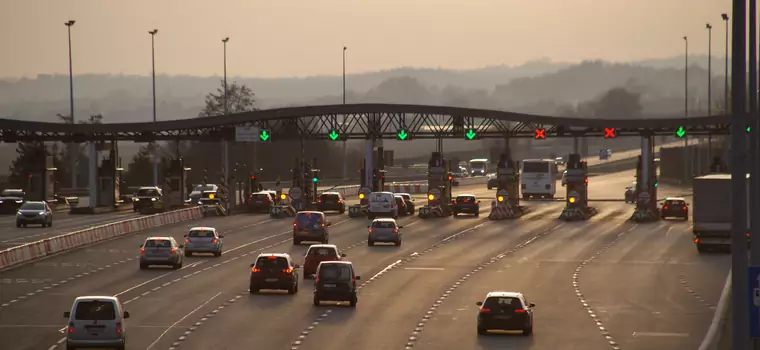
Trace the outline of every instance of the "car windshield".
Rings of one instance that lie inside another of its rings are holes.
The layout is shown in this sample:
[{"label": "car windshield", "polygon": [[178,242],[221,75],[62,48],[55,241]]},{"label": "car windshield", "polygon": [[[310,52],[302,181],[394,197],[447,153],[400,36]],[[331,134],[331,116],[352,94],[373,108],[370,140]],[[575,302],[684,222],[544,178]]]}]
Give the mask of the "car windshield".
[{"label": "car windshield", "polygon": [[483,306],[484,308],[499,309],[522,309],[523,307],[522,303],[519,298],[509,297],[489,297],[485,302]]},{"label": "car windshield", "polygon": [[473,196],[457,196],[456,201],[460,201],[466,203],[475,201],[475,197]]},{"label": "car windshield", "polygon": [[372,227],[375,228],[394,228],[396,227],[396,223],[395,222],[387,221],[376,221],[372,223]]},{"label": "car windshield", "polygon": [[190,237],[213,237],[215,236],[214,231],[208,230],[191,230],[188,235]]},{"label": "car windshield", "polygon": [[147,196],[145,197],[152,196],[159,196],[159,192],[157,189],[153,188],[141,188],[143,189],[139,189],[136,194],[138,196]]},{"label": "car windshield", "polygon": [[195,189],[194,191],[202,192],[205,191],[213,191],[215,190],[215,186],[211,185],[198,185]]},{"label": "car windshield", "polygon": [[116,309],[112,301],[81,301],[76,305],[75,320],[116,320]]},{"label": "car windshield", "polygon": [[310,256],[327,257],[333,257],[333,258],[337,257],[337,253],[336,253],[335,249],[331,248],[320,247],[318,248],[309,249],[308,255]]},{"label": "car windshield", "polygon": [[268,198],[268,194],[264,193],[260,193],[258,194],[254,194],[252,195],[252,199],[261,201],[269,199]]},{"label": "car windshield", "polygon": [[147,240],[145,244],[145,248],[146,247],[169,248],[172,247],[172,243],[168,240],[163,240],[155,239],[153,240]]},{"label": "car windshield", "polygon": [[352,278],[351,268],[345,264],[326,264],[322,263],[321,267],[319,269],[319,277],[324,280],[331,281],[350,281]]},{"label": "car windshield", "polygon": [[24,196],[24,192],[20,190],[3,190],[1,194],[0,192],[0,196],[7,197],[22,197]]},{"label": "car windshield", "polygon": [[264,257],[259,257],[256,262],[255,267],[261,269],[285,269],[290,268],[286,258],[282,257],[270,256],[266,256]]},{"label": "car windshield", "polygon": [[337,201],[339,198],[337,194],[322,194],[319,198],[323,201]]},{"label": "car windshield", "polygon": [[299,213],[296,219],[296,223],[299,228],[314,229],[321,229],[323,222],[323,218],[321,214],[313,213]]},{"label": "car windshield", "polygon": [[32,202],[28,202],[24,204],[18,209],[23,210],[44,210],[44,204],[42,203],[37,202],[37,203]]}]

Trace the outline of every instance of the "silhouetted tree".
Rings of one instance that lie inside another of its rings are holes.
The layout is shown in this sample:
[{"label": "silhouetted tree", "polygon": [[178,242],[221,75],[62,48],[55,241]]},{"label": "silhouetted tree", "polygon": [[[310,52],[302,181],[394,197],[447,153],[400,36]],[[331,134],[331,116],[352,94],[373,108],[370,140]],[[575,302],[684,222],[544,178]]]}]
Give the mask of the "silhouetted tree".
[{"label": "silhouetted tree", "polygon": [[609,90],[601,96],[597,102],[594,109],[594,117],[608,119],[613,119],[636,118],[641,117],[642,113],[642,107],[640,101],[640,95],[629,91],[624,88],[614,88]]},{"label": "silhouetted tree", "polygon": [[9,169],[11,174],[8,177],[8,181],[11,186],[24,189],[27,188],[28,180],[28,175],[34,173],[41,173],[45,168],[45,162],[48,152],[45,146],[44,142],[29,142],[27,143],[19,143],[16,150],[18,155],[16,159],[12,161],[12,164]]},{"label": "silhouetted tree", "polygon": [[[229,113],[238,113],[256,110],[255,105],[255,94],[250,88],[243,84],[238,84],[235,82],[227,84],[227,104]],[[205,98],[205,108],[199,113],[199,117],[203,117],[223,115],[225,112],[224,104],[225,100],[224,87],[224,81],[221,81],[221,87],[217,88],[216,93],[209,93]]]},{"label": "silhouetted tree", "polygon": [[128,186],[140,186],[152,184],[153,174],[153,154],[156,147],[154,144],[148,144],[139,148],[138,153],[133,156],[131,161],[127,166],[126,172],[124,171],[122,179],[126,184]]}]

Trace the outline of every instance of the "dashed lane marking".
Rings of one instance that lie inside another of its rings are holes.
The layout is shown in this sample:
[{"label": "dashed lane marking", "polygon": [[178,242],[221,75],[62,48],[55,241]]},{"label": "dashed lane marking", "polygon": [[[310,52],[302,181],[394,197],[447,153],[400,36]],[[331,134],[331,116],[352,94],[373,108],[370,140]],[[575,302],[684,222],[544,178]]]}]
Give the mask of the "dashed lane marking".
[{"label": "dashed lane marking", "polygon": [[[151,349],[154,345],[158,343],[163,336],[164,336],[173,328],[178,324],[196,312],[209,303],[223,293],[221,291],[210,298],[193,310],[178,320],[169,327],[163,332],[159,336],[156,340],[149,345],[146,350]],[[213,311],[218,313],[219,308]]]},{"label": "dashed lane marking", "polygon": [[709,302],[704,299],[689,283],[687,279],[684,271],[679,271],[678,278],[679,283],[685,291],[689,294],[705,307],[712,310],[716,310],[716,306]]}]

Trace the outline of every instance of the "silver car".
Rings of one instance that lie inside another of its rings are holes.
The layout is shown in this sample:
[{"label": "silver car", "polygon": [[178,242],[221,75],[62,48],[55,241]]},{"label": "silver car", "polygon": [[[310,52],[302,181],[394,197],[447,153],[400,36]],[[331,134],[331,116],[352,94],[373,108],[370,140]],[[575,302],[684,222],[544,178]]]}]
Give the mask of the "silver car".
[{"label": "silver car", "polygon": [[31,201],[23,204],[19,209],[16,216],[16,227],[27,227],[28,224],[42,225],[42,227],[52,227],[53,221],[52,210],[46,202],[38,201]]},{"label": "silver car", "polygon": [[215,228],[207,227],[195,227],[190,229],[188,234],[184,235],[185,239],[184,256],[190,256],[194,253],[211,253],[215,256],[222,256],[223,244],[222,239],[224,236],[219,234]]},{"label": "silver car", "polygon": [[182,249],[185,245],[178,244],[173,237],[150,237],[141,245],[140,260],[140,269],[146,269],[151,265],[156,265],[171,266],[175,269],[181,268],[183,264],[183,253]]},{"label": "silver car", "polygon": [[124,311],[118,298],[111,296],[83,296],[75,299],[74,303],[70,311],[63,313],[63,317],[68,319],[66,338],[66,349],[89,348],[103,348],[126,349],[126,324],[124,320],[130,317],[129,311]]},{"label": "silver car", "polygon": [[402,236],[400,229],[404,227],[397,225],[395,219],[389,218],[381,218],[379,219],[375,219],[370,226],[367,226],[369,230],[368,237],[368,246],[374,246],[375,242],[394,243],[395,246],[401,246]]}]

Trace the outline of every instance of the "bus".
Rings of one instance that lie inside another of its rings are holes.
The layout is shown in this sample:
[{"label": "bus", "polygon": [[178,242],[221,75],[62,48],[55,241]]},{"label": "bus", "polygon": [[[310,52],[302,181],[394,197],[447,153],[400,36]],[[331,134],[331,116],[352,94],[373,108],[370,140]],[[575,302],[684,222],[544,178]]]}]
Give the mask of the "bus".
[{"label": "bus", "polygon": [[488,165],[488,159],[473,159],[469,161],[470,176],[483,176],[487,175]]},{"label": "bus", "polygon": [[556,191],[556,182],[558,174],[558,169],[554,159],[527,159],[522,161],[520,174],[521,190],[523,199],[542,198],[554,198]]}]

